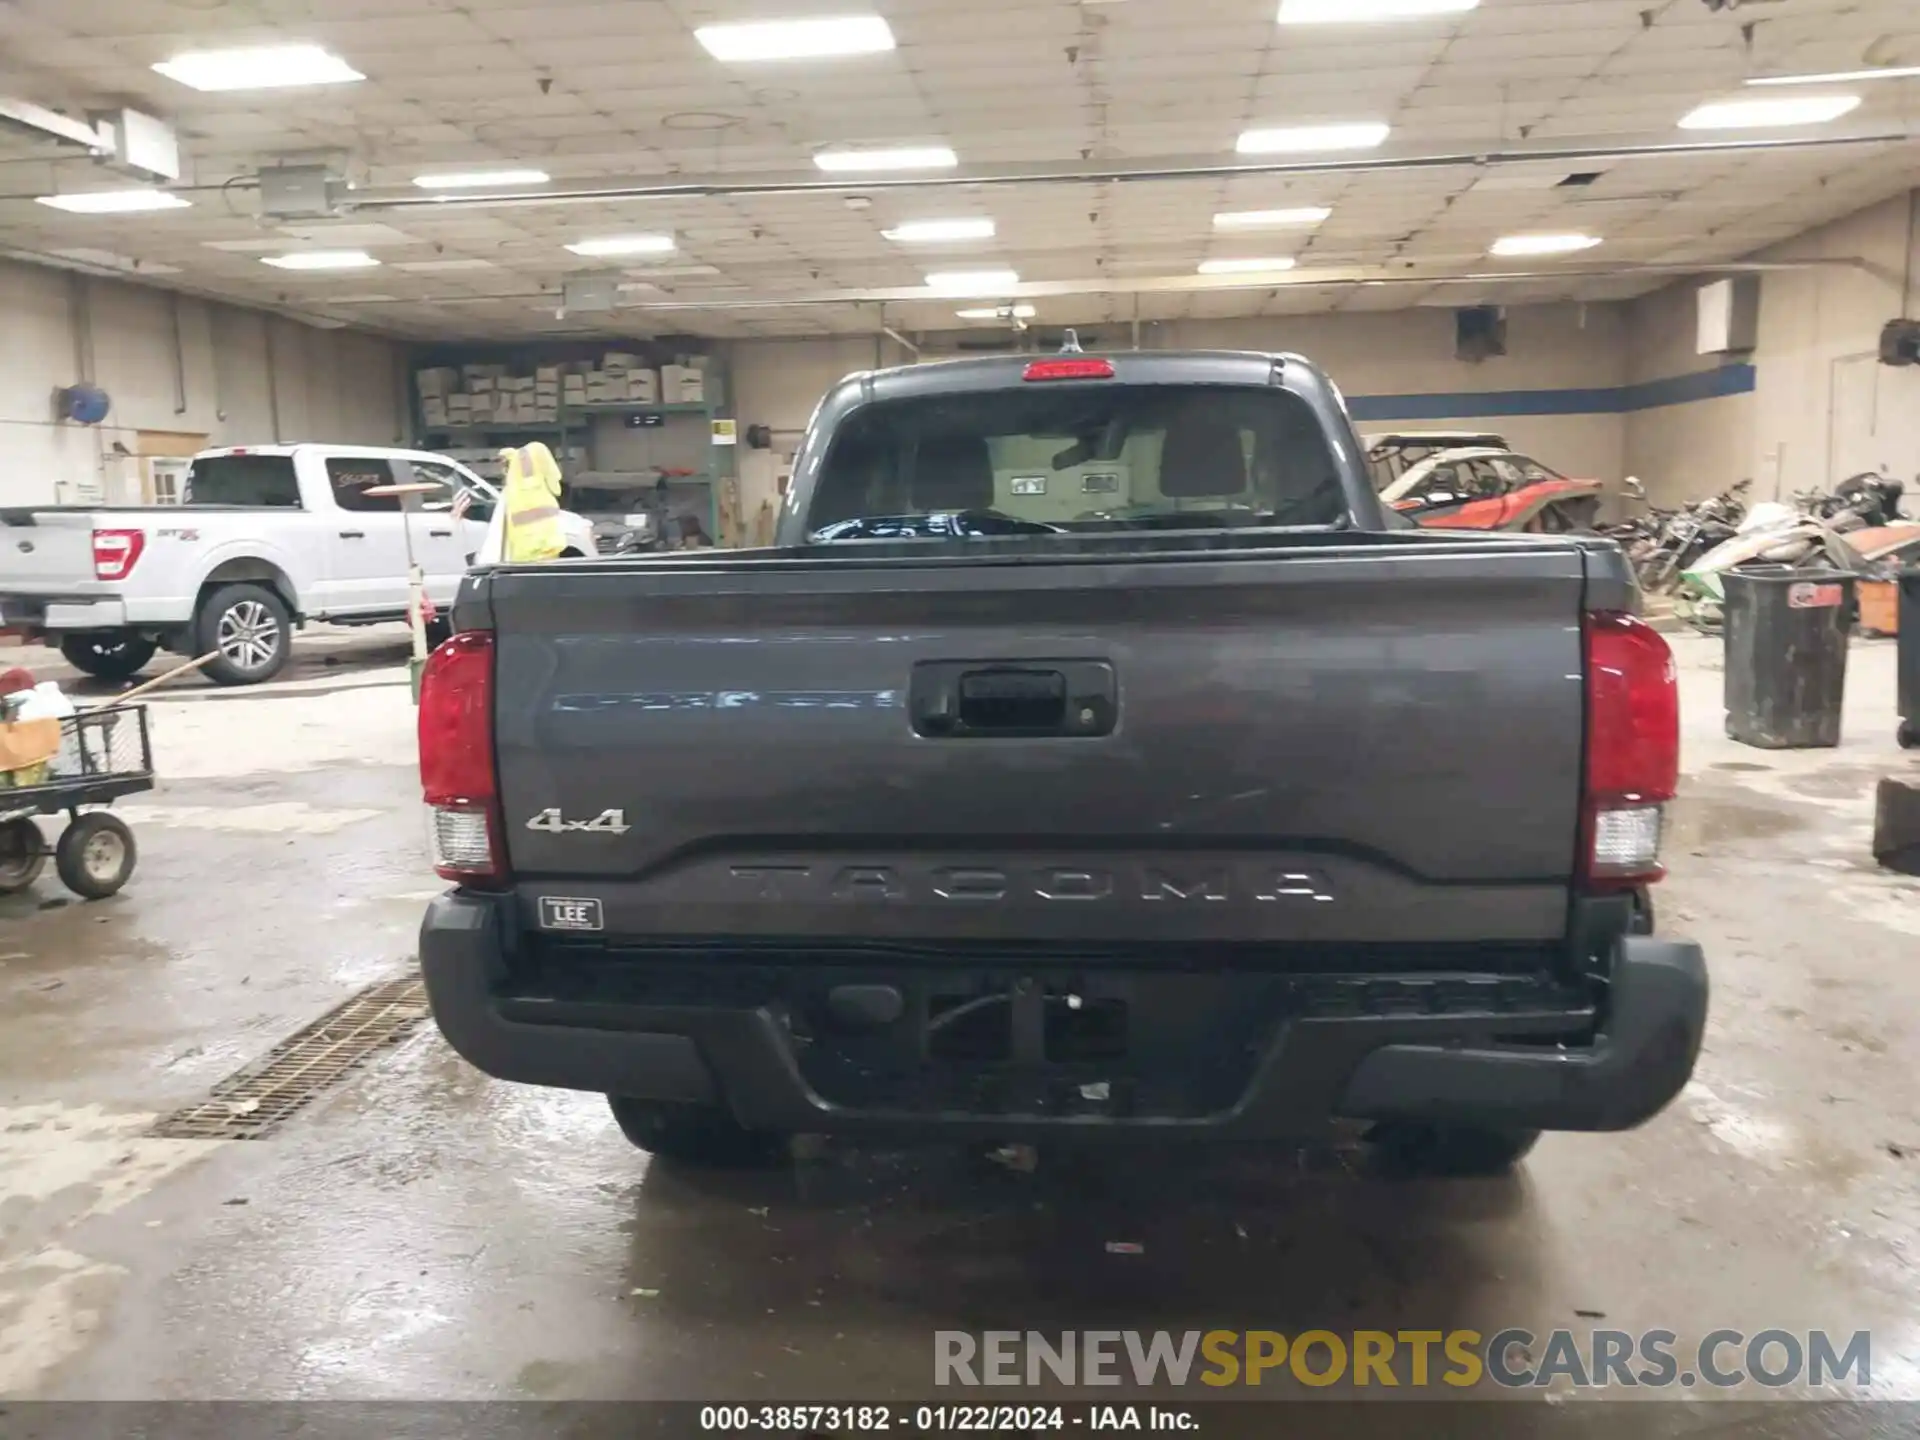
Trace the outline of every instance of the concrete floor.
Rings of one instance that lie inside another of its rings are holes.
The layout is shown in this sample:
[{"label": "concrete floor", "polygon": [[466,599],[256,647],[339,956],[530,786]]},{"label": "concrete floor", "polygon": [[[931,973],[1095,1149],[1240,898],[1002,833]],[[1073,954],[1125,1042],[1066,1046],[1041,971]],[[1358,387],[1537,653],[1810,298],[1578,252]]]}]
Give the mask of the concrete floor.
[{"label": "concrete floor", "polygon": [[1043,1157],[1036,1174],[1015,1174],[950,1151],[818,1155],[786,1173],[708,1176],[653,1164],[623,1144],[597,1098],[486,1082],[425,1029],[265,1141],[191,1142],[142,1138],[148,1124],[367,982],[406,971],[422,901],[437,888],[422,862],[403,645],[380,633],[316,647],[286,681],[246,692],[189,683],[153,702],[162,789],[124,804],[144,848],[140,871],[121,898],[70,904],[52,879],[0,903],[0,1396],[64,1398],[924,1398],[936,1328],[1587,1328],[1873,1330],[1875,1394],[1920,1399],[1920,882],[1877,872],[1867,852],[1874,782],[1920,766],[1893,746],[1892,646],[1855,646],[1845,744],[1835,752],[1761,753],[1723,738],[1715,645],[1683,635],[1687,778],[1660,903],[1662,928],[1704,941],[1715,978],[1713,1021],[1695,1083],[1677,1105],[1636,1133],[1547,1137],[1519,1175],[1502,1181],[1394,1182],[1361,1174],[1345,1151],[1144,1163],[1137,1156]]}]

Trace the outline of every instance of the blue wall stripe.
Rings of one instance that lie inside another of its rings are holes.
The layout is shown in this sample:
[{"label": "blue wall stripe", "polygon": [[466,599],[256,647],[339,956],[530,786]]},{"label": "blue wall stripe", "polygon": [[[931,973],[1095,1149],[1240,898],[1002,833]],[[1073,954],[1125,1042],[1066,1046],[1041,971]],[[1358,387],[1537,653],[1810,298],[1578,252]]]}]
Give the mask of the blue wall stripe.
[{"label": "blue wall stripe", "polygon": [[1549,416],[1596,414],[1619,414],[1754,392],[1757,374],[1751,364],[1734,364],[1638,384],[1614,387],[1447,393],[1347,397],[1352,419],[1363,422],[1440,420],[1461,417]]}]

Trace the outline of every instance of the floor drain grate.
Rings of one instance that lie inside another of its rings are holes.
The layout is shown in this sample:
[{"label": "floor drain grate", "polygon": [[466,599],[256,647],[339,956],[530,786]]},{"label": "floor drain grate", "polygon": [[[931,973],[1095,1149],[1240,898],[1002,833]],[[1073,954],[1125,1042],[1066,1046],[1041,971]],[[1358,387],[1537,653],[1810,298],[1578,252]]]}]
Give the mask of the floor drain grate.
[{"label": "floor drain grate", "polygon": [[404,1039],[429,1013],[423,985],[416,977],[377,983],[276,1045],[271,1051],[213,1087],[209,1098],[159,1119],[151,1133],[159,1137],[193,1139],[254,1139],[269,1133],[379,1051]]}]

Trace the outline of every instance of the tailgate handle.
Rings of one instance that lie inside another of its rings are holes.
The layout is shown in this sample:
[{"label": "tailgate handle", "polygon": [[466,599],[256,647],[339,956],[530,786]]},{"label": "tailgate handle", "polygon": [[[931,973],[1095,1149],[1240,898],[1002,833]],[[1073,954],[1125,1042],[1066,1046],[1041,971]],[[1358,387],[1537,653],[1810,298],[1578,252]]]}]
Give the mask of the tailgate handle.
[{"label": "tailgate handle", "polygon": [[966,662],[923,662],[915,667],[909,707],[915,732],[931,738],[1098,736],[1112,732],[1116,708],[1116,690],[1112,666],[1102,661],[1049,661],[1033,664]]},{"label": "tailgate handle", "polygon": [[988,669],[962,674],[959,686],[958,717],[963,724],[974,730],[1058,731],[1064,722],[1066,709],[1066,677],[1056,670]]}]

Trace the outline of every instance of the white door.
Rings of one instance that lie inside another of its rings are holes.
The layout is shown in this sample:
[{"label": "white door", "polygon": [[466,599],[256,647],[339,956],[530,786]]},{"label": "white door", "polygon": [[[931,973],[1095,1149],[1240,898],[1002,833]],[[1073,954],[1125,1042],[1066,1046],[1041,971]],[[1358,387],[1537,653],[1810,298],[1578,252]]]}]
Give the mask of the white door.
[{"label": "white door", "polygon": [[329,536],[331,596],[330,612],[350,614],[389,612],[399,615],[406,612],[408,589],[407,537],[399,496],[367,496],[366,490],[394,484],[399,478],[389,460],[379,457],[330,456],[323,461],[335,504],[333,532]]},{"label": "white door", "polygon": [[436,606],[443,608],[451,604],[472,557],[480,550],[494,506],[493,496],[453,465],[412,459],[408,463],[415,481],[436,483],[443,491],[418,496],[419,510],[409,517],[414,527],[413,538],[424,569],[427,593]]}]

